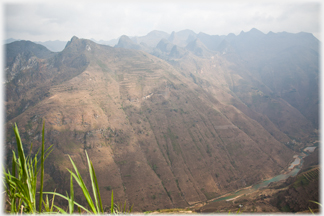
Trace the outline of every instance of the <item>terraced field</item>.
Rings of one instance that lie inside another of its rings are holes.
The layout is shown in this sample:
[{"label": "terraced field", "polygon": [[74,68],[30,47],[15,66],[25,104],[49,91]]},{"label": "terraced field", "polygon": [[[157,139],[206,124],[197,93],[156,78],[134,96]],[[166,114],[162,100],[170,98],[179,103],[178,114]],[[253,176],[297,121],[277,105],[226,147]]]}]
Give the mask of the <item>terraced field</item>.
[{"label": "terraced field", "polygon": [[301,186],[305,186],[311,183],[311,182],[318,181],[319,175],[319,167],[315,167],[311,169],[302,173],[297,176],[297,180],[294,183],[294,188],[297,188]]}]

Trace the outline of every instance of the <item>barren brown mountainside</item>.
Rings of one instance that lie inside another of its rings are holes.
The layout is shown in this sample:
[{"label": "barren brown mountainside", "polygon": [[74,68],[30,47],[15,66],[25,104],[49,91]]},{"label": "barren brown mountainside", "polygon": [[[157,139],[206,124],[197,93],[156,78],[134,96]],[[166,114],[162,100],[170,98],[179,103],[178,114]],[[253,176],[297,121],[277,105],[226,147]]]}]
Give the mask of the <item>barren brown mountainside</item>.
[{"label": "barren brown mountainside", "polygon": [[[104,205],[109,205],[112,189],[116,200],[134,204],[134,211],[141,211],[188,206],[252,184],[275,175],[287,167],[294,154],[308,142],[317,138],[318,98],[318,54],[312,47],[290,48],[271,55],[268,59],[258,62],[258,66],[241,57],[237,44],[225,37],[216,50],[208,47],[208,43],[204,41],[205,35],[198,40],[191,39],[197,35],[190,32],[187,40],[181,41],[183,31],[173,49],[181,50],[181,55],[170,55],[172,39],[167,50],[160,49],[158,57],[137,49],[143,48],[125,37],[121,38],[133,47],[122,48],[99,45],[89,40],[73,37],[62,52],[54,53],[46,52],[36,44],[27,46],[25,41],[17,41],[6,45],[6,53],[12,53],[6,64],[6,162],[9,163],[15,144],[12,126],[16,121],[27,150],[32,141],[34,154],[41,140],[41,123],[45,121],[46,146],[53,145],[54,149],[47,160],[45,190],[57,190],[62,193],[68,190],[69,175],[66,168],[71,168],[68,155],[74,160],[89,184],[84,150],[87,151],[95,169]],[[76,198],[81,202],[81,191],[76,191]],[[279,62],[276,58],[285,59],[287,55],[290,60]],[[157,48],[151,47],[152,54],[156,53]],[[303,59],[302,55],[307,55],[310,59]]]}]

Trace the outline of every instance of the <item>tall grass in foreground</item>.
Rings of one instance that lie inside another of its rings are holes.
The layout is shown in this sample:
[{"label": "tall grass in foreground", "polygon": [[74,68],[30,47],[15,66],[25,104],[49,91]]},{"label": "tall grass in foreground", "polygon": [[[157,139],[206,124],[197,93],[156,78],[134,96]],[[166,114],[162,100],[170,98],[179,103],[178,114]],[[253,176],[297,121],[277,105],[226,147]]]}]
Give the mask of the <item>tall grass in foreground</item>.
[{"label": "tall grass in foreground", "polygon": [[[44,161],[51,151],[52,147],[51,145],[45,152],[44,149],[44,125],[43,123],[42,137],[43,135],[40,160],[40,168],[39,165],[39,160],[38,158],[39,150],[35,155],[33,159],[29,154],[26,158],[17,125],[15,123],[14,131],[17,143],[17,147],[18,155],[13,151],[12,165],[11,172],[8,168],[7,173],[4,169],[4,181],[5,189],[7,197],[7,202],[10,207],[10,213],[19,213],[17,212],[34,213],[41,212],[42,208],[43,179],[44,175]],[[39,207],[37,212],[36,200],[37,178],[39,171],[41,175],[39,198]],[[30,150],[32,150],[32,144]]]},{"label": "tall grass in foreground", "polygon": [[[14,214],[21,213],[29,213],[33,214],[38,213],[58,213],[71,214],[75,212],[74,206],[76,205],[80,214],[82,209],[84,212],[97,214],[104,213],[104,209],[103,207],[96,175],[91,161],[86,153],[94,200],[91,197],[90,193],[85,184],[75,164],[69,155],[74,171],[68,170],[70,173],[70,195],[65,196],[56,192],[43,192],[44,174],[44,162],[52,150],[52,145],[46,151],[44,148],[44,137],[45,125],[43,122],[42,135],[42,143],[41,147],[40,158],[38,158],[39,150],[34,157],[29,156],[25,156],[23,147],[17,125],[14,126],[14,131],[17,143],[17,147],[18,155],[13,150],[12,166],[11,171],[4,168],[4,183],[6,196],[5,199],[10,208],[9,212]],[[89,208],[83,206],[74,201],[73,178],[80,187],[88,204]],[[123,208],[119,205],[114,204],[113,196],[113,192],[112,190],[110,212],[111,214],[126,213],[132,212],[132,205],[129,210],[126,210],[126,201]],[[67,200],[68,204],[66,210],[54,205],[54,197],[57,196]],[[45,200],[43,200],[43,194],[51,194],[53,195],[52,201],[50,202],[47,195],[46,196]],[[37,192],[37,181],[39,172],[40,174],[40,185],[39,192]],[[39,194],[38,207],[38,211],[36,204],[36,195]],[[32,145],[31,143],[30,153],[32,149]]]}]

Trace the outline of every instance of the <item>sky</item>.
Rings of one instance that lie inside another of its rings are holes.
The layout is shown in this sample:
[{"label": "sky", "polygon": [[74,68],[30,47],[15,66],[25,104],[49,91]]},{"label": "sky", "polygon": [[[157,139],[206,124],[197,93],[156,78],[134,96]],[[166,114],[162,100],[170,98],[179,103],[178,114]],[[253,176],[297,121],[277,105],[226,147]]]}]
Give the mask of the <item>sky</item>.
[{"label": "sky", "polygon": [[230,33],[238,34],[242,31],[246,32],[255,27],[264,33],[285,31],[290,33],[309,32],[320,40],[320,15],[321,5],[320,1],[239,1],[156,1],[138,1],[134,3],[130,1],[90,1],[51,1],[40,1],[3,1],[3,39],[11,38],[24,40],[39,41],[57,40],[68,41],[74,36],[82,38],[108,41],[112,39],[118,39],[121,35],[134,36],[143,36],[154,30],[159,30],[168,33],[175,32],[186,29],[192,30],[196,33],[203,32],[210,35],[226,35]]}]

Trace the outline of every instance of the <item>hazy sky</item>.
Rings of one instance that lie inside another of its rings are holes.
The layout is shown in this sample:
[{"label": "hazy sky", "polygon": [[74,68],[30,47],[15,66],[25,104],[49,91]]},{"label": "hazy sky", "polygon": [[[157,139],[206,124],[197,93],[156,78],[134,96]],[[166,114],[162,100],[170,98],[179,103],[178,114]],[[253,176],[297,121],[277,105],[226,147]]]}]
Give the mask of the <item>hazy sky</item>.
[{"label": "hazy sky", "polygon": [[242,30],[246,32],[255,27],[265,33],[287,31],[285,32],[297,33],[302,31],[312,33],[320,40],[320,9],[321,3],[317,1],[269,1],[265,2],[247,1],[238,2],[212,1],[157,1],[152,3],[148,1],[137,1],[133,3],[129,1],[107,1],[72,1],[65,1],[45,1],[47,3],[19,1],[12,3],[3,1],[4,18],[4,39],[11,38],[36,41],[59,40],[67,41],[74,35],[80,38],[93,38],[97,40],[108,40],[116,38],[124,34],[130,36],[143,36],[153,30],[160,30],[169,33],[186,29],[190,29],[197,33],[202,32],[212,35],[226,35],[230,33],[239,34]]}]

